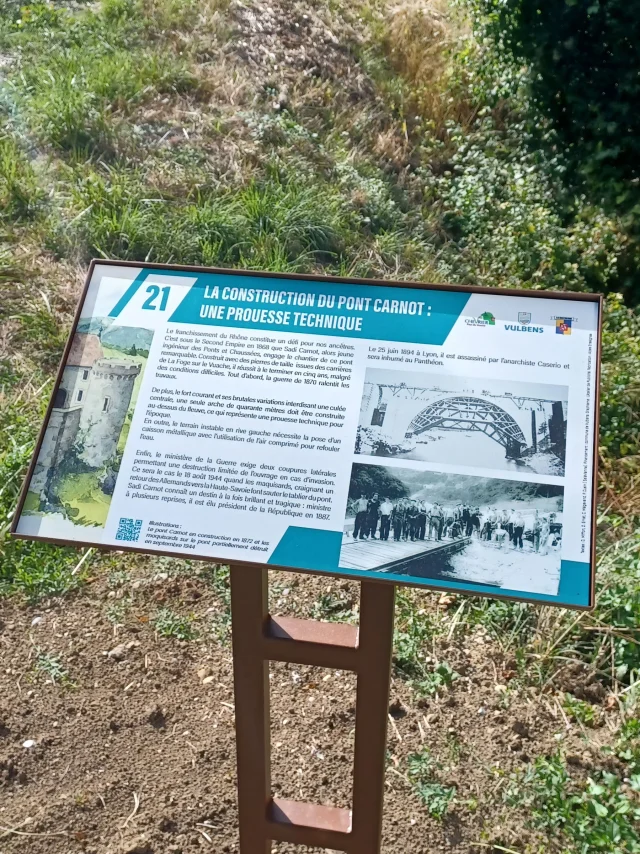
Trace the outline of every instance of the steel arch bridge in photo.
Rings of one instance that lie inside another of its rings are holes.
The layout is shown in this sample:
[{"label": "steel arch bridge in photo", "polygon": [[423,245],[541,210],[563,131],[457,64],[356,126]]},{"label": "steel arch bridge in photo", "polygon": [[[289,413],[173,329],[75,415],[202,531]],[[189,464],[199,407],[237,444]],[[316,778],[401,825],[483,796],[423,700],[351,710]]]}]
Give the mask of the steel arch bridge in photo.
[{"label": "steel arch bridge in photo", "polygon": [[504,447],[508,455],[511,450],[517,453],[528,444],[524,435],[514,418],[498,405],[480,398],[465,396],[455,396],[434,401],[414,417],[407,430],[406,438],[437,428],[445,430],[468,432],[478,431],[483,433]]}]

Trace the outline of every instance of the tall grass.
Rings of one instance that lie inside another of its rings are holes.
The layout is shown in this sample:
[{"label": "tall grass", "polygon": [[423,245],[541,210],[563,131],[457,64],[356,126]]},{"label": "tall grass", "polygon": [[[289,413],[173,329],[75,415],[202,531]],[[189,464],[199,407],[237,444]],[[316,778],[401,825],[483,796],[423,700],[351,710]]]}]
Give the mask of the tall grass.
[{"label": "tall grass", "polygon": [[0,135],[0,220],[10,223],[33,217],[44,195],[34,171],[25,154],[10,135]]},{"label": "tall grass", "polygon": [[25,88],[19,93],[29,117],[32,127],[41,140],[62,151],[73,152],[78,157],[107,152],[114,142],[117,126],[116,119],[126,116],[137,104],[153,95],[186,91],[195,87],[196,80],[188,71],[185,62],[174,56],[159,55],[152,51],[120,49],[108,51],[88,50],[85,45],[71,48],[65,55],[52,57],[46,68],[26,69],[24,73]]},{"label": "tall grass", "polygon": [[5,47],[19,51],[20,73],[12,76],[9,85],[11,98],[18,106],[33,132],[41,142],[82,159],[92,155],[112,155],[116,149],[118,133],[122,130],[122,122],[139,104],[156,96],[196,90],[198,82],[182,53],[163,46],[144,43],[144,8],[134,0],[109,0],[96,11],[87,11],[81,15],[45,4],[29,5],[4,35]]},{"label": "tall grass", "polygon": [[91,171],[74,189],[75,207],[83,214],[78,221],[76,236],[87,248],[88,253],[134,260],[160,260],[192,264],[201,263],[258,265],[268,259],[287,265],[297,263],[306,266],[328,260],[336,260],[353,240],[354,222],[336,188],[316,182],[305,185],[281,180],[276,176],[252,182],[238,192],[230,189],[199,191],[191,198],[184,199],[166,196],[145,186],[142,172],[118,165],[98,173]]},{"label": "tall grass", "polygon": [[[3,438],[0,444],[0,600],[4,595],[16,594],[31,602],[67,593],[78,588],[85,580],[91,561],[84,561],[82,567],[78,567],[80,556],[76,549],[56,547],[39,542],[19,540],[7,535],[22,484],[26,467],[31,457],[38,428],[42,420],[51,388],[51,380],[37,365],[37,356],[34,352],[34,361],[27,364],[13,364],[10,359],[0,357],[0,434]],[[40,342],[47,336],[34,325],[26,336],[37,335]]]},{"label": "tall grass", "polygon": [[452,55],[465,52],[469,41],[470,27],[462,12],[454,13],[451,4],[443,0],[413,1],[391,6],[379,32],[379,37],[391,65],[407,83],[410,109],[424,120],[419,129],[441,139],[446,135],[446,129],[453,122],[468,129],[476,115],[477,108],[458,83],[462,67],[451,62]]}]

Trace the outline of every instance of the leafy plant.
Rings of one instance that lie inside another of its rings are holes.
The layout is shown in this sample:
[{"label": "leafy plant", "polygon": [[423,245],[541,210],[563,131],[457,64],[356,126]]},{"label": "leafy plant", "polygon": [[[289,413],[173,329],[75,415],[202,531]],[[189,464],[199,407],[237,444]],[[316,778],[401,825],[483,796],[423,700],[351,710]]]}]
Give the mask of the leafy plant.
[{"label": "leafy plant", "polygon": [[635,106],[640,95],[640,84],[637,77],[637,57],[629,48],[640,36],[640,14],[634,5],[618,0],[595,3],[578,2],[541,4],[532,0],[482,0],[476,5],[486,12],[487,30],[492,33],[500,50],[511,52],[516,61],[529,63],[533,71],[530,87],[537,108],[551,119],[556,133],[573,160],[574,166],[598,201],[604,196],[616,207],[629,210],[638,202],[637,188],[640,127]]},{"label": "leafy plant", "polygon": [[417,681],[414,686],[418,694],[424,696],[432,696],[449,688],[458,677],[458,674],[445,662],[439,662],[430,673],[427,673],[425,677]]},{"label": "leafy plant", "polygon": [[465,609],[466,621],[472,624],[480,624],[486,628],[494,639],[499,642],[506,652],[514,647],[518,649],[530,642],[534,635],[536,627],[536,610],[524,603],[475,598],[469,600]]},{"label": "leafy plant", "polygon": [[353,618],[353,603],[350,598],[340,591],[339,593],[322,593],[313,604],[312,609],[312,615],[314,619],[345,622]]},{"label": "leafy plant", "polygon": [[207,568],[206,577],[214,591],[219,604],[219,609],[213,612],[211,616],[215,633],[220,642],[227,643],[231,632],[231,602],[230,579],[230,566],[214,564],[211,568]]},{"label": "leafy plant", "polygon": [[579,699],[568,693],[566,693],[562,702],[562,706],[569,717],[585,726],[592,727],[599,723],[600,717],[597,713],[595,708],[589,703]]},{"label": "leafy plant", "polygon": [[435,819],[442,820],[456,794],[456,787],[444,785],[437,780],[437,772],[442,766],[434,760],[426,747],[418,752],[410,754],[407,758],[407,776],[413,788],[430,815]]},{"label": "leafy plant", "polygon": [[153,623],[156,632],[162,637],[173,638],[183,641],[189,641],[194,640],[197,636],[197,631],[193,624],[193,620],[191,617],[179,615],[169,608],[164,607],[154,616]]},{"label": "leafy plant", "polygon": [[615,755],[628,766],[630,775],[640,775],[640,718],[634,717],[624,722],[619,732],[615,747]]},{"label": "leafy plant", "polygon": [[607,298],[605,307],[602,354],[603,358],[600,421],[600,443],[607,458],[628,456],[632,458],[640,455],[640,420],[637,415],[640,404],[640,315],[626,307],[620,295],[612,295]]},{"label": "leafy plant", "polygon": [[36,602],[48,596],[69,592],[81,585],[88,567],[86,562],[78,573],[73,572],[78,562],[78,552],[71,548],[61,548],[42,543],[11,538],[7,535],[8,523],[11,518],[33,446],[36,426],[41,416],[41,405],[45,401],[31,398],[27,395],[21,400],[19,396],[4,403],[0,410],[0,432],[6,439],[0,447],[0,512],[4,523],[0,531],[0,596],[12,593],[21,593],[29,602]]},{"label": "leafy plant", "polygon": [[108,620],[115,625],[123,625],[128,611],[130,603],[127,601],[116,601],[109,603],[106,609],[105,614]]},{"label": "leafy plant", "polygon": [[609,638],[602,637],[596,638],[593,631],[581,631],[579,623],[566,639],[571,642],[575,651],[584,659],[595,661],[603,659],[607,662],[602,674],[605,679],[610,679],[612,667],[616,680],[630,683],[640,671],[640,640],[637,635],[640,622],[640,535],[637,531],[627,536],[619,537],[615,544],[603,551],[599,566],[596,619],[616,632]]},{"label": "leafy plant", "polygon": [[[82,156],[94,153],[113,154],[118,128],[113,113],[125,114],[153,93],[177,92],[195,88],[196,81],[185,66],[183,57],[167,50],[161,51],[143,44],[141,22],[145,12],[137,2],[110,3],[77,17],[68,10],[50,8],[44,3],[28,7],[14,25],[8,39],[9,45],[20,48],[21,75],[12,81],[15,100],[19,101],[32,127],[41,139],[60,151]],[[109,41],[102,36],[105,27],[109,33]]]},{"label": "leafy plant", "polygon": [[429,671],[425,660],[427,643],[434,637],[435,629],[430,616],[422,609],[418,609],[415,602],[410,593],[403,591],[398,591],[396,598],[396,623],[394,635],[394,649],[393,660],[396,670],[406,679],[420,679],[426,676]]},{"label": "leafy plant", "polygon": [[34,668],[36,672],[49,678],[53,684],[70,684],[69,672],[64,667],[60,658],[48,653],[40,651],[37,656],[35,661]]},{"label": "leafy plant", "polygon": [[125,569],[120,568],[110,571],[109,573],[107,581],[109,588],[116,589],[122,587],[130,581],[131,577],[130,572]]}]

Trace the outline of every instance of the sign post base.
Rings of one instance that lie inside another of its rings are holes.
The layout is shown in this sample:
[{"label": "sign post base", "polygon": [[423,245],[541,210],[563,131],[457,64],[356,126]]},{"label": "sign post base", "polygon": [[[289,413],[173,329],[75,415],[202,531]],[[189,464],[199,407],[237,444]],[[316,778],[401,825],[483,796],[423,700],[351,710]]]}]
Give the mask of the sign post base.
[{"label": "sign post base", "polygon": [[[349,854],[380,854],[388,705],[392,645],[395,589],[393,585],[361,581],[360,626],[270,616],[268,608],[268,570],[248,567],[231,567],[231,590],[240,842],[240,854],[270,854],[272,840],[343,851]],[[357,676],[357,688],[352,810],[272,798],[271,794],[269,661],[279,661],[353,671]]]}]

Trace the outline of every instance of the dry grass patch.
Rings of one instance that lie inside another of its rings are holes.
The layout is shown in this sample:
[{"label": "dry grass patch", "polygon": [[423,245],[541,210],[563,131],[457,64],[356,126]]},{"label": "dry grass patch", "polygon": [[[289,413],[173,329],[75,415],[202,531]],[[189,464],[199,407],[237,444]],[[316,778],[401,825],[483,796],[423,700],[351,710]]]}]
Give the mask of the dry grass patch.
[{"label": "dry grass patch", "polygon": [[391,64],[409,84],[412,98],[415,102],[416,112],[428,120],[430,131],[439,137],[443,134],[447,122],[454,121],[465,127],[469,126],[475,116],[475,107],[455,92],[454,70],[451,60],[452,54],[458,51],[469,36],[469,27],[463,17],[455,12],[445,0],[410,0],[389,8],[384,26],[383,43]]}]

